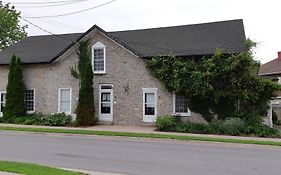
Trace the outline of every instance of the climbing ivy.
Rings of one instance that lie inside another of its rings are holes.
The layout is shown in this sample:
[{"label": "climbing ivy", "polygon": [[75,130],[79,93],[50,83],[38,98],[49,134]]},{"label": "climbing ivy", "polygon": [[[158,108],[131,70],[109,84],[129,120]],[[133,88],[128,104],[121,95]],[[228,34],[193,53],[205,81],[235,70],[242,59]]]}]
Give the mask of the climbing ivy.
[{"label": "climbing ivy", "polygon": [[247,120],[252,120],[258,116],[264,116],[267,111],[267,103],[271,98],[275,96],[275,92],[280,89],[280,85],[261,78],[257,76],[257,71],[259,66],[259,62],[255,61],[253,55],[253,49],[256,44],[247,39],[246,45],[247,51],[237,54],[224,54],[218,49],[213,56],[205,56],[201,58],[192,57],[192,58],[177,57],[172,55],[167,57],[157,57],[147,60],[147,66],[153,75],[161,81],[162,81],[167,90],[184,96],[189,99],[188,102],[189,108],[193,111],[202,114],[207,121],[210,121],[216,117],[220,119],[231,117],[237,117],[244,118]]},{"label": "climbing ivy", "polygon": [[80,85],[78,103],[76,111],[77,112],[77,116],[76,120],[78,126],[91,126],[95,124],[96,122],[94,104],[94,99],[93,78],[93,74],[90,56],[90,53],[88,49],[88,42],[82,42],[80,43],[79,52],[79,59],[78,68],[79,74],[78,78],[80,78]]}]

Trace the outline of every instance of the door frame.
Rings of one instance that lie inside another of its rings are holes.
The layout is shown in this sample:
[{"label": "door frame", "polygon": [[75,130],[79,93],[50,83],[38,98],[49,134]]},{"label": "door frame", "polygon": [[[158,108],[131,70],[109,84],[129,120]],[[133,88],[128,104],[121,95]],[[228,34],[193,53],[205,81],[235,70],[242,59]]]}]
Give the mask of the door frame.
[{"label": "door frame", "polygon": [[[6,91],[0,91],[0,104],[2,100],[1,95],[1,94],[5,94],[6,96]],[[0,112],[0,117],[4,116],[3,115],[3,114],[4,113]],[[1,108],[1,104],[0,107],[0,111],[3,110]]]},{"label": "door frame", "polygon": [[[157,88],[142,88],[143,90],[143,122],[151,123],[156,122],[157,116],[157,97],[158,99],[157,92]],[[148,93],[154,93],[154,115],[145,115],[145,94]]]},{"label": "door frame", "polygon": [[[112,122],[113,120],[113,85],[111,84],[100,84],[99,87],[99,117],[98,115],[99,121],[107,121]],[[101,111],[101,94],[105,92],[110,93],[110,104],[111,106],[110,110],[110,114],[102,114]],[[111,89],[102,89],[102,86],[111,86]]]}]

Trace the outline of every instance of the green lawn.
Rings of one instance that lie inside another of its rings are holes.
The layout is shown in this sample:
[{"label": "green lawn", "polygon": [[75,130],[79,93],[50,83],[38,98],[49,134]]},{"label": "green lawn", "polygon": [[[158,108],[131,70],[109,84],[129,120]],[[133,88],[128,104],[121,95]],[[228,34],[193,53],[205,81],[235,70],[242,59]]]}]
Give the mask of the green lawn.
[{"label": "green lawn", "polygon": [[71,134],[88,135],[92,135],[113,136],[117,136],[132,137],[151,138],[168,139],[172,139],[190,141],[200,141],[217,142],[234,143],[247,144],[266,145],[277,146],[281,146],[281,141],[273,141],[251,140],[240,139],[224,138],[218,138],[202,136],[183,136],[168,134],[145,133],[120,132],[106,131],[81,130],[67,129],[42,128],[32,128],[10,127],[0,127],[0,130],[13,131],[37,132],[44,133],[62,133]]},{"label": "green lawn", "polygon": [[6,161],[0,161],[0,171],[15,173],[26,175],[82,175],[82,173],[75,172],[69,171],[64,170],[56,168],[45,166],[35,164],[27,163],[14,162]]}]

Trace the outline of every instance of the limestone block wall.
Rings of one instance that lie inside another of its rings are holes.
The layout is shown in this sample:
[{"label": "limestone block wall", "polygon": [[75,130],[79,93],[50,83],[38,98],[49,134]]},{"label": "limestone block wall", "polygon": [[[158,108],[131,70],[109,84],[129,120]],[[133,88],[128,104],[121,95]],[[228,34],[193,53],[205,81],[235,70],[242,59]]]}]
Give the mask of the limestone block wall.
[{"label": "limestone block wall", "polygon": [[[169,92],[164,88],[163,84],[151,75],[146,67],[145,61],[132,53],[103,34],[99,32],[94,32],[88,35],[90,46],[99,41],[105,45],[106,49],[106,74],[94,75],[94,92],[96,116],[98,117],[99,111],[99,88],[100,84],[113,84],[113,124],[126,125],[143,125],[143,92],[142,88],[157,88],[157,110],[158,116],[165,115],[171,115],[173,112],[173,94]],[[77,104],[79,88],[79,81],[70,74],[70,67],[78,63],[77,47],[69,50],[66,55],[65,55],[55,62],[50,64],[39,64],[23,65],[24,80],[28,89],[35,89],[36,94],[35,107],[36,112],[41,112],[45,114],[58,112],[58,88],[72,88],[72,114],[74,114]],[[0,66],[0,91],[5,89],[7,83],[8,71],[8,66]],[[199,114],[192,113],[192,117],[187,117],[188,120],[195,121],[203,121]]]}]

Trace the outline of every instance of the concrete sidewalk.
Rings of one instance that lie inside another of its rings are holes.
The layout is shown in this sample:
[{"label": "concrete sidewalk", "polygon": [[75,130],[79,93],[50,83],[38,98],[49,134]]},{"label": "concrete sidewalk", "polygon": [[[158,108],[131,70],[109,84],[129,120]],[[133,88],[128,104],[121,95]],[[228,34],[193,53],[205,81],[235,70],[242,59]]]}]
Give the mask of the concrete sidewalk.
[{"label": "concrete sidewalk", "polygon": [[18,174],[12,173],[0,171],[0,175],[20,175]]},{"label": "concrete sidewalk", "polygon": [[28,125],[7,124],[0,123],[0,127],[11,127],[32,128],[48,128],[61,129],[78,130],[82,130],[103,131],[123,132],[140,133],[145,133],[158,134],[171,135],[190,136],[194,136],[216,138],[236,139],[245,140],[251,140],[268,141],[272,141],[281,142],[281,138],[271,138],[251,137],[236,136],[218,135],[199,134],[185,133],[167,132],[163,132],[155,131],[156,128],[152,126],[133,126],[113,125],[98,125],[91,127],[52,127],[48,126]]},{"label": "concrete sidewalk", "polygon": [[[125,174],[121,174],[111,173],[106,172],[90,171],[86,170],[74,169],[60,168],[63,169],[71,171],[84,173],[88,175],[123,175]],[[0,171],[0,175],[21,175],[19,174],[6,172]]]}]

